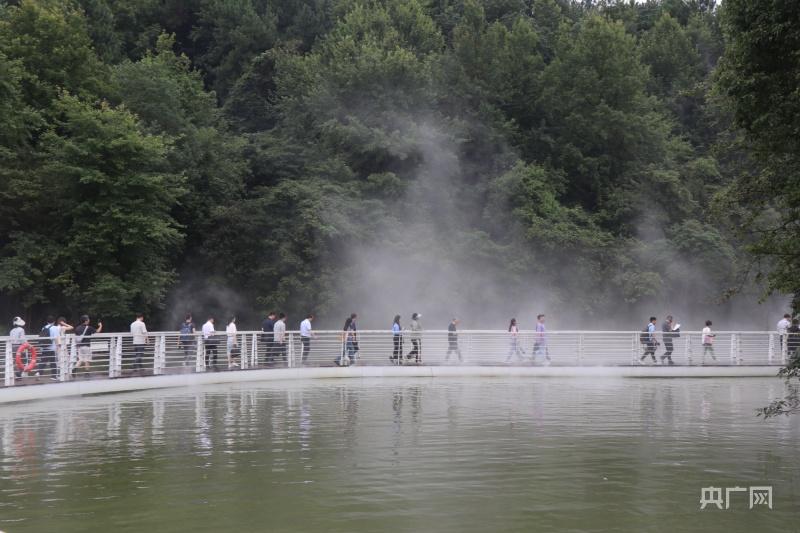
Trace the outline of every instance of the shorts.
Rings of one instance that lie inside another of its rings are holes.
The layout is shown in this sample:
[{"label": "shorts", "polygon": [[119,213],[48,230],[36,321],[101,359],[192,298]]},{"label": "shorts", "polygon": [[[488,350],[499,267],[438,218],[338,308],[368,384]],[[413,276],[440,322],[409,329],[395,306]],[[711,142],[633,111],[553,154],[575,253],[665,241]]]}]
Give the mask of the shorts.
[{"label": "shorts", "polygon": [[83,362],[92,362],[92,351],[90,346],[78,346],[78,361]]}]

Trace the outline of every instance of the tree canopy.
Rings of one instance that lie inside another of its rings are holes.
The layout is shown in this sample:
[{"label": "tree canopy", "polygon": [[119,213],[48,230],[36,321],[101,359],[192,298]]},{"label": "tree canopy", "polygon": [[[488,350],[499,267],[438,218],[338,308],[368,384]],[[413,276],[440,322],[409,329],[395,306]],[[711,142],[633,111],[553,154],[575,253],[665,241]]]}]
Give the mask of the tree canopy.
[{"label": "tree canopy", "polygon": [[381,315],[366,323],[383,324],[394,314],[381,299],[405,306],[428,299],[449,300],[431,306],[438,315],[474,309],[500,299],[519,309],[528,300],[598,320],[612,307],[714,305],[725,295],[763,291],[749,275],[753,256],[770,289],[796,294],[797,240],[784,238],[797,224],[796,78],[797,13],[788,7],[762,11],[751,2],[727,0],[724,9],[705,1],[590,2],[573,0],[205,0],[198,2],[138,0],[23,0],[0,5],[0,311],[36,319],[48,313],[91,313],[121,326],[140,310],[169,328],[184,311],[237,312],[253,323],[267,309],[280,308],[292,314],[346,312],[355,304]]}]

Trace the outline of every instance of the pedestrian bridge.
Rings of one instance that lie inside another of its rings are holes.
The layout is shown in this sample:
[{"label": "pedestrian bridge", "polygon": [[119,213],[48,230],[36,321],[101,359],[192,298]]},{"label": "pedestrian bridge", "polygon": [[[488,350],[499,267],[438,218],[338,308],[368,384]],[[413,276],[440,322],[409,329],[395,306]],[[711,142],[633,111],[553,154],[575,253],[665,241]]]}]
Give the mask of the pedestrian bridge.
[{"label": "pedestrian bridge", "polygon": [[[408,331],[400,337],[402,361],[392,359],[396,344],[390,331],[358,331],[352,365],[342,331],[316,331],[305,354],[298,331],[287,332],[284,343],[277,343],[261,331],[245,331],[230,335],[223,332],[205,341],[200,333],[188,336],[173,332],[150,332],[144,348],[135,349],[131,334],[96,334],[87,339],[92,355],[89,368],[75,369],[80,338],[68,334],[52,353],[49,338],[29,337],[29,347],[20,348],[7,337],[0,337],[0,345],[5,347],[1,373],[0,402],[19,401],[36,398],[211,383],[330,377],[449,376],[493,376],[498,375],[660,377],[774,376],[787,359],[787,345],[775,332],[716,332],[713,356],[703,349],[700,332],[683,332],[673,340],[672,367],[661,364],[665,348],[661,335],[657,333],[656,365],[648,357],[643,366],[640,360],[644,350],[639,331],[549,331],[535,354],[536,332],[520,331],[517,343],[520,349],[515,351],[511,335],[504,331],[478,330],[459,331],[455,340],[445,331],[425,331],[420,334],[421,362],[405,357],[413,348]],[[25,373],[32,347],[37,353],[37,362]],[[42,359],[53,358],[55,364],[45,366]]]}]

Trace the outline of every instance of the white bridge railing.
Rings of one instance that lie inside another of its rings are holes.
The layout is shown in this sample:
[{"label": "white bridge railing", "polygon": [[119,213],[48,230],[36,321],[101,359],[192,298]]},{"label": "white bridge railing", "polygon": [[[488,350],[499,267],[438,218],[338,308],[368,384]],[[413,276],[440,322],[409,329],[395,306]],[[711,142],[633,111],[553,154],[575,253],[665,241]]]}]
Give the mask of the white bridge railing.
[{"label": "white bridge railing", "polygon": [[[359,331],[354,342],[348,343],[341,331],[316,331],[305,351],[298,331],[287,332],[285,343],[276,343],[269,335],[259,331],[244,331],[231,336],[221,332],[205,341],[201,334],[185,335],[175,332],[151,332],[144,345],[134,345],[132,334],[98,334],[81,340],[74,335],[68,335],[54,347],[51,339],[33,336],[27,338],[28,346],[15,344],[7,337],[0,337],[0,345],[3,349],[3,364],[0,368],[0,382],[7,386],[48,382],[182,373],[307,366],[360,365],[421,364],[427,365],[458,364],[468,365],[549,364],[556,366],[613,366],[639,364],[646,347],[640,340],[641,332],[589,331],[550,331],[535,351],[536,333],[531,331],[519,332],[516,351],[509,332],[469,330],[459,331],[454,339],[447,331],[424,331],[416,338],[408,330],[396,339],[390,331]],[[677,365],[784,365],[788,356],[787,344],[794,343],[773,332],[716,332],[712,353],[703,346],[700,332],[681,332],[679,337],[673,339],[672,361]],[[655,355],[660,365],[667,345],[659,331]],[[420,343],[420,358],[407,356],[414,350],[414,339]],[[92,360],[76,370],[80,357]],[[400,361],[392,358],[398,348],[403,353]],[[36,352],[35,365],[31,361],[32,347]],[[644,363],[653,364],[649,354]]]}]

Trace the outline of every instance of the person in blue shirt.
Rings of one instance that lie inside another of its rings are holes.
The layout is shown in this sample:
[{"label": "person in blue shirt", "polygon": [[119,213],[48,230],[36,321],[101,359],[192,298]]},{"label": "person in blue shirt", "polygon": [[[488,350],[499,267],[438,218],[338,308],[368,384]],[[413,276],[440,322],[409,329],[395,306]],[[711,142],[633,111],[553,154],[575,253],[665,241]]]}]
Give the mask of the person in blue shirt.
[{"label": "person in blue shirt", "polygon": [[657,318],[651,315],[646,334],[647,334],[644,352],[640,359],[640,363],[643,364],[648,354],[652,357],[653,364],[657,361],[655,354],[656,348],[658,344],[656,338],[656,326]]},{"label": "person in blue shirt", "polygon": [[400,315],[395,315],[392,326],[393,350],[392,356],[389,358],[397,364],[401,364],[402,360],[402,328],[400,323],[401,317]]}]

